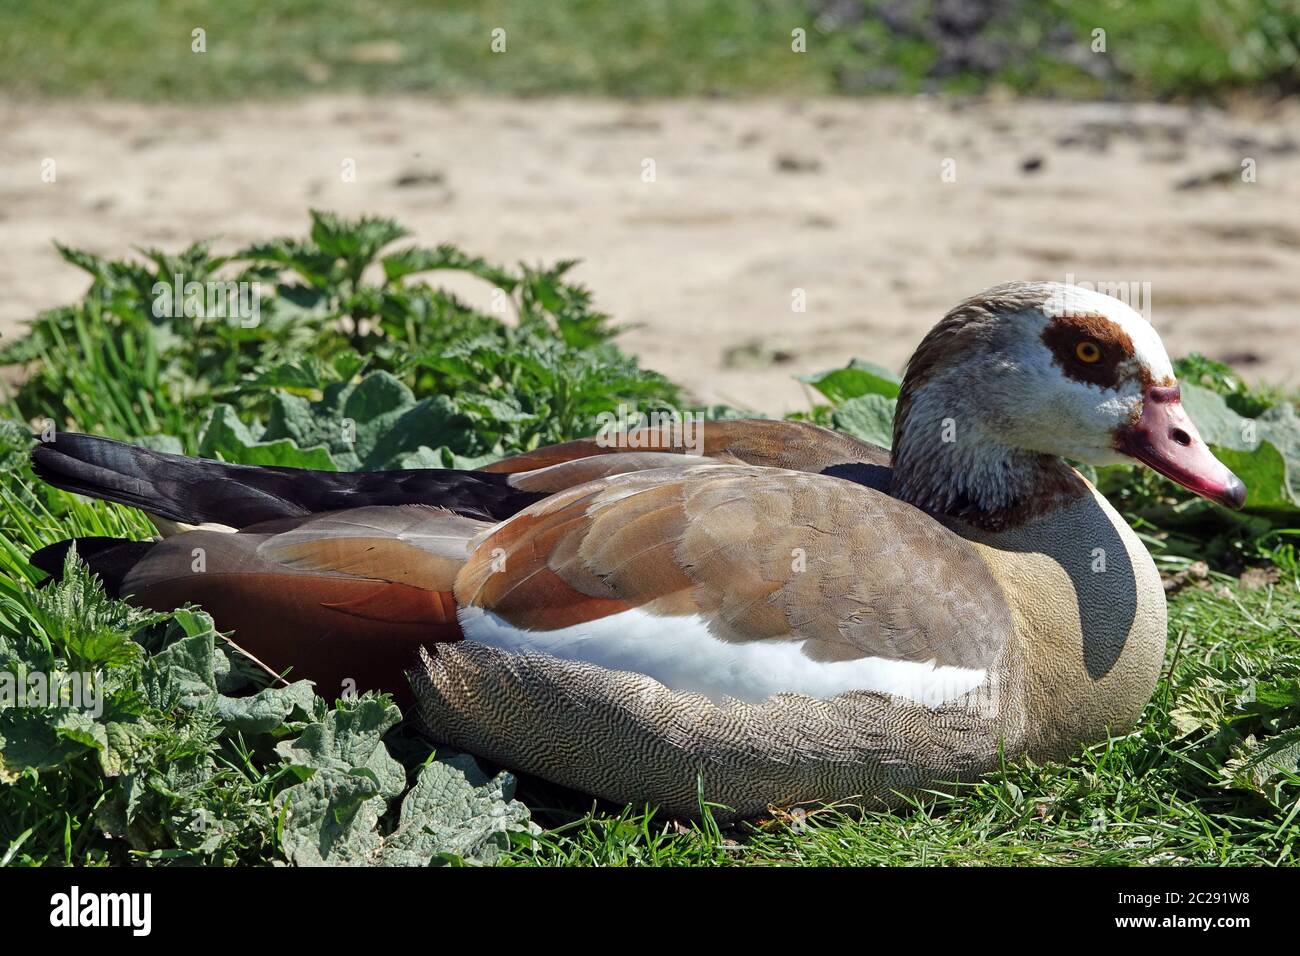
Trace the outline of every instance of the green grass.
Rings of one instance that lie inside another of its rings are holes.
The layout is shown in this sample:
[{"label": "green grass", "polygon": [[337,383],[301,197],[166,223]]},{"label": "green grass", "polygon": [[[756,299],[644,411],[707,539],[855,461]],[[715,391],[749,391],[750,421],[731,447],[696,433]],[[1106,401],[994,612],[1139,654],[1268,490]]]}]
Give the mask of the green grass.
[{"label": "green grass", "polygon": [[[519,0],[447,0],[437,3],[401,0],[360,8],[347,0],[316,0],[286,5],[237,0],[215,4],[185,0],[164,4],[138,0],[109,4],[88,0],[37,6],[6,0],[0,7],[5,30],[0,40],[0,88],[19,92],[140,98],[218,99],[274,96],[317,89],[535,93],[566,91],[652,95],[691,93],[828,89],[828,74],[815,60],[790,54],[790,29],[809,20],[797,3],[744,0],[668,0],[616,5],[587,0],[540,4]],[[382,62],[367,62],[367,44],[398,44]],[[197,26],[207,30],[207,54],[191,53],[191,31]],[[506,29],[506,53],[491,52],[492,29]]]},{"label": "green grass", "polygon": [[[153,251],[131,261],[108,261],[65,249],[67,259],[95,277],[84,300],[45,314],[0,359],[23,366],[26,378],[0,415],[0,673],[101,671],[106,704],[97,717],[68,706],[0,707],[0,862],[14,865],[228,864],[361,860],[374,863],[464,859],[520,865],[947,864],[1292,864],[1300,797],[1300,532],[1282,468],[1270,503],[1229,522],[1137,469],[1108,470],[1102,486],[1136,523],[1163,571],[1181,571],[1188,583],[1170,599],[1170,641],[1165,672],[1137,730],[1054,765],[1013,764],[977,784],[945,788],[898,812],[852,814],[829,808],[731,827],[671,825],[644,808],[609,807],[530,778],[516,793],[425,739],[384,700],[323,701],[303,682],[277,687],[198,611],[146,614],[110,599],[73,563],[66,584],[40,591],[29,553],[72,535],[146,538],[152,531],[139,512],[62,493],[35,481],[26,460],[34,426],[89,431],[245,462],[352,468],[469,463],[592,432],[597,415],[620,402],[648,411],[681,401],[675,388],[616,349],[610,317],[591,311],[587,291],[564,280],[566,266],[518,271],[497,267],[447,246],[397,248],[404,230],[386,219],[347,220],[317,212],[308,238],[279,238],[216,260],[201,243],[175,256]],[[1293,396],[1249,389],[1226,367],[1194,357],[1179,363],[1190,392],[1197,382],[1228,436],[1249,413],[1293,456]],[[267,285],[259,324],[248,329],[237,316],[155,316],[152,283],[179,270],[191,277],[260,277]],[[812,379],[824,399],[803,417],[845,427],[875,427],[863,407],[880,413],[898,385],[885,369],[859,362]],[[519,320],[510,326],[420,281],[420,273],[441,267],[466,271],[501,289]],[[449,826],[427,794],[462,788],[465,805],[494,808]],[[502,818],[519,823],[530,812],[539,832],[499,832]],[[351,418],[356,440],[337,442],[339,416]],[[1288,464],[1266,440],[1255,453]]]},{"label": "green grass", "polygon": [[[1035,95],[1203,96],[1244,89],[1266,92],[1300,89],[1300,12],[1290,0],[1166,0],[1160,3],[1088,0],[1011,4],[979,33],[986,47],[1000,51],[986,70],[967,65],[937,70],[939,39],[927,31],[927,6],[920,4],[915,37],[888,29],[870,13],[862,23],[821,15],[821,0],[661,0],[616,4],[587,0],[441,0],[392,0],[360,9],[348,0],[308,0],[294,4],[139,0],[67,0],[53,5],[0,0],[0,89],[12,94],[196,101],[280,97],[319,89],[388,92],[580,93],[624,96],[814,94],[847,91],[979,90],[995,84]],[[1086,52],[1098,27],[1107,31],[1106,55],[1066,55],[1068,45]],[[808,30],[807,53],[791,53],[791,30]],[[191,30],[206,30],[207,53],[191,52]],[[491,30],[506,29],[506,53],[491,52]]]}]

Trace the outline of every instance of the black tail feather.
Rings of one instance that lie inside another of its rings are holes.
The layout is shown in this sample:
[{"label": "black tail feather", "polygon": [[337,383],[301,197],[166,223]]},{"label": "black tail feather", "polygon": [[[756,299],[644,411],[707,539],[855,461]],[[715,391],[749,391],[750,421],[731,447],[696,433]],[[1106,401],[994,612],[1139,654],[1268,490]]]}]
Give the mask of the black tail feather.
[{"label": "black tail feather", "polygon": [[108,439],[75,433],[61,433],[52,441],[37,445],[32,454],[34,472],[43,480],[64,490],[132,506],[174,521],[194,524],[217,523],[243,528],[263,522],[320,512],[375,505],[425,504],[439,506],[468,517],[490,521],[504,520],[545,495],[519,491],[509,485],[509,475],[455,470],[425,469],[379,472],[326,472],[292,468],[247,466],[163,453]]},{"label": "black tail feather", "polygon": [[43,587],[61,580],[68,552],[75,547],[79,558],[103,583],[106,591],[113,596],[119,596],[123,578],[156,544],[150,541],[136,541],[107,537],[83,537],[63,541],[47,546],[33,553],[29,559],[31,565],[51,575],[39,586]]},{"label": "black tail feather", "polygon": [[155,513],[178,520],[185,520],[167,512],[176,510],[166,498],[160,498],[151,476],[156,458],[164,461],[179,456],[166,456],[142,448],[111,440],[73,433],[58,434],[55,440],[38,444],[32,451],[32,466],[37,477],[56,487],[93,497],[151,510]]}]

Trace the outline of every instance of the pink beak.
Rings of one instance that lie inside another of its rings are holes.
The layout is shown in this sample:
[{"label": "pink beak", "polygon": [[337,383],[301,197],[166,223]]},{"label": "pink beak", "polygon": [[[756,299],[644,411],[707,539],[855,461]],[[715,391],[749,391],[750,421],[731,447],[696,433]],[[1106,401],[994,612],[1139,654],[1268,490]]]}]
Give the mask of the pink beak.
[{"label": "pink beak", "polygon": [[1161,474],[1198,495],[1221,505],[1235,509],[1243,507],[1247,491],[1245,484],[1213,455],[1181,405],[1179,387],[1175,386],[1151,386],[1146,391],[1139,421],[1116,431],[1116,450],[1142,462]]}]

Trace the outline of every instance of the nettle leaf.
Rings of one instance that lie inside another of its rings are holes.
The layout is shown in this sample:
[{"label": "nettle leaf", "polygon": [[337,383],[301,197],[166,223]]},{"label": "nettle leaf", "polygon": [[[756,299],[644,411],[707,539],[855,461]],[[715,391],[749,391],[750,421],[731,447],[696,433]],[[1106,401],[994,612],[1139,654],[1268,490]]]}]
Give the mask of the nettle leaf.
[{"label": "nettle leaf", "polygon": [[285,284],[276,285],[276,296],[268,301],[271,305],[269,311],[276,323],[305,323],[311,325],[318,325],[334,316],[337,303],[328,291],[311,285]]},{"label": "nettle leaf", "polygon": [[489,779],[472,756],[462,754],[430,762],[422,768],[416,782],[402,803],[398,828],[383,841],[379,853],[382,865],[405,866],[424,866],[445,863],[449,855],[461,861],[491,864],[509,847],[509,831],[531,829],[527,807],[513,799],[516,783],[512,774],[503,772]]},{"label": "nettle leaf", "polygon": [[75,742],[89,749],[100,750],[108,745],[106,727],[95,720],[94,716],[83,709],[67,708],[61,709],[51,725],[59,740]]},{"label": "nettle leaf", "polygon": [[864,394],[848,400],[834,409],[832,416],[834,427],[864,441],[875,443],[883,448],[889,448],[892,442],[892,431],[896,400],[877,394]]},{"label": "nettle leaf", "polygon": [[333,289],[336,279],[336,258],[309,243],[294,239],[282,238],[249,246],[239,251],[233,258],[274,264],[293,271],[315,288],[328,293]]},{"label": "nettle leaf", "polygon": [[125,633],[109,626],[97,626],[69,632],[63,643],[64,652],[69,658],[84,667],[115,666],[134,660],[139,656],[139,647],[131,641]]},{"label": "nettle leaf", "polygon": [[326,447],[303,447],[288,438],[278,438],[263,442],[238,417],[230,405],[220,404],[211,408],[200,432],[198,452],[200,456],[248,465],[294,467],[321,470],[338,470],[335,462]]},{"label": "nettle leaf", "polygon": [[521,281],[518,277],[503,269],[492,266],[480,257],[471,257],[452,245],[443,243],[434,250],[418,247],[403,249],[384,257],[382,263],[386,278],[392,282],[416,273],[448,269],[468,272],[480,277],[507,292],[513,291]]},{"label": "nettle leaf", "polygon": [[139,658],[140,649],[130,639],[131,634],[147,624],[162,620],[168,615],[134,608],[107,596],[100,582],[78,559],[74,547],[66,556],[61,580],[53,585],[25,596],[31,624],[43,631],[55,652],[67,658],[73,670],[94,670],[99,667],[121,665]]},{"label": "nettle leaf", "polygon": [[896,375],[883,367],[855,358],[847,367],[799,377],[800,381],[809,384],[823,395],[833,404],[839,404],[864,395],[879,395],[889,398],[898,398],[902,382]]},{"label": "nettle leaf", "polygon": [[1180,736],[1209,731],[1215,740],[1225,736],[1234,744],[1240,742],[1244,735],[1271,736],[1280,728],[1290,727],[1300,703],[1300,658],[1291,654],[1275,652],[1267,655],[1236,653],[1219,667],[1179,690],[1176,704],[1169,713],[1171,723]]},{"label": "nettle leaf", "polygon": [[535,412],[524,410],[514,396],[504,397],[477,395],[460,399],[459,406],[466,413],[497,424],[530,424],[536,422],[540,416]]},{"label": "nettle leaf", "polygon": [[88,273],[98,281],[107,281],[109,274],[108,261],[99,256],[89,252],[65,246],[56,241],[54,244],[57,251],[64,260]]},{"label": "nettle leaf", "polygon": [[1199,386],[1223,396],[1228,406],[1240,414],[1250,417],[1257,415],[1273,404],[1273,399],[1269,396],[1251,392],[1237,373],[1224,363],[1215,361],[1195,352],[1174,361],[1174,372],[1180,383]]},{"label": "nettle leaf", "polygon": [[289,393],[318,398],[320,392],[327,386],[350,376],[339,375],[335,367],[314,356],[305,356],[293,361],[280,363],[262,372],[238,390],[248,392],[275,389],[281,389]]},{"label": "nettle leaf", "polygon": [[1300,726],[1261,740],[1251,735],[1234,749],[1233,755],[1223,766],[1223,781],[1235,787],[1266,793],[1269,785],[1283,783],[1300,784]]},{"label": "nettle leaf", "polygon": [[1254,683],[1253,702],[1246,703],[1242,709],[1249,713],[1265,715],[1270,718],[1288,719],[1300,709],[1300,675],[1294,665],[1294,659],[1290,658],[1292,665],[1289,671],[1284,665],[1280,674],[1266,673],[1262,680],[1258,680]]},{"label": "nettle leaf", "polygon": [[311,210],[310,215],[312,220],[311,239],[325,255],[352,262],[367,263],[373,259],[381,248],[393,242],[410,235],[409,231],[391,218],[364,216],[353,221],[327,211]]}]

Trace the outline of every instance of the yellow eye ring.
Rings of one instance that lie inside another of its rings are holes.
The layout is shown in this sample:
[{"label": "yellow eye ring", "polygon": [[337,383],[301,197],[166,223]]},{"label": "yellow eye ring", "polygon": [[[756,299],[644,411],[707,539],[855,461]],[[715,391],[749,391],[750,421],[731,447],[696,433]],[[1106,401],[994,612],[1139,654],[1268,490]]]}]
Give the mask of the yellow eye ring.
[{"label": "yellow eye ring", "polygon": [[1102,353],[1100,347],[1094,342],[1090,340],[1084,340],[1077,344],[1075,350],[1075,355],[1078,360],[1087,364],[1091,364],[1095,363],[1101,359]]}]

